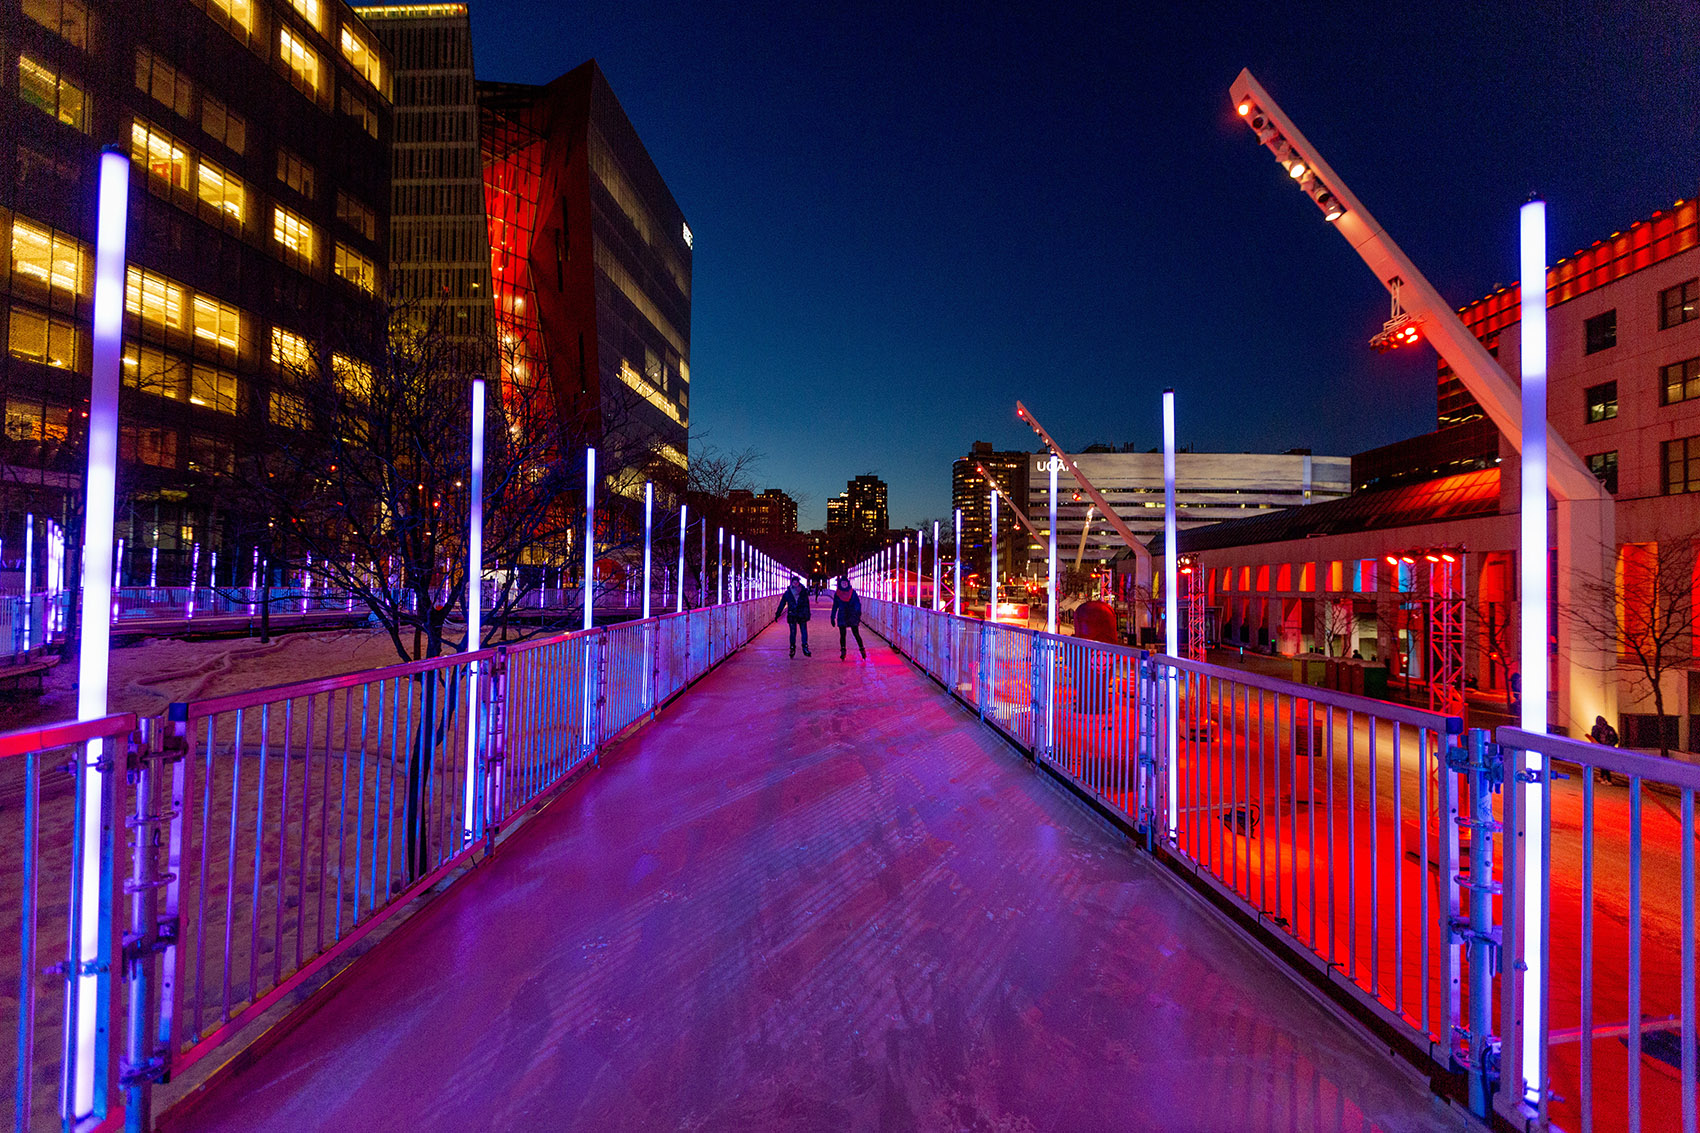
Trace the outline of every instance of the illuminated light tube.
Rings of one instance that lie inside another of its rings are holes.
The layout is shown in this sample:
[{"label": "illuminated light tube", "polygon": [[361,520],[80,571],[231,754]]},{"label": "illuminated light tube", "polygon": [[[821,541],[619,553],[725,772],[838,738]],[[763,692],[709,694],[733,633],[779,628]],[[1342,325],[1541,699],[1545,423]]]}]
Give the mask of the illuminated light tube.
[{"label": "illuminated light tube", "polygon": [[[1164,596],[1165,610],[1165,649],[1170,659],[1178,657],[1178,604],[1175,425],[1174,391],[1166,388],[1162,395],[1163,436],[1164,440],[1165,526]],[[1175,837],[1178,826],[1178,685],[1175,670],[1170,667],[1165,678],[1169,685],[1167,700],[1167,749],[1166,753],[1167,799],[1167,827],[1170,839]]]},{"label": "illuminated light tube", "polygon": [[[472,376],[470,396],[468,565],[466,599],[468,622],[464,652],[474,653],[479,649],[481,638],[481,604],[486,384],[482,373]],[[467,765],[463,819],[464,840],[469,844],[476,835],[478,825],[475,819],[479,709],[478,684],[478,663],[474,661],[468,665],[467,746]]]},{"label": "illuminated light tube", "polygon": [[681,503],[679,519],[680,526],[677,580],[677,589],[676,612],[683,612],[684,586],[684,578],[686,562],[685,551],[687,532],[687,522],[688,504]]},{"label": "illuminated light tube", "polygon": [[[101,154],[99,173],[92,363],[88,427],[82,562],[84,610],[101,610],[111,604],[121,349],[130,157],[114,148]],[[67,1019],[75,1019],[66,1036],[75,1069],[69,1097],[73,1122],[79,1122],[96,1110],[96,1048],[100,1039],[98,990],[104,979],[93,971],[101,950],[102,801],[105,791],[100,742],[88,744],[89,767],[83,778],[79,933],[77,953],[85,973],[67,981]],[[78,719],[93,720],[106,715],[108,704],[110,622],[102,618],[85,618],[80,645],[78,684]]]},{"label": "illuminated light tube", "polygon": [[[1520,211],[1521,345],[1521,460],[1520,511],[1521,631],[1520,638],[1521,728],[1538,736],[1547,733],[1548,679],[1547,382],[1546,228],[1544,201],[1531,200]],[[1527,967],[1522,976],[1523,1037],[1521,1056],[1524,1098],[1530,1104],[1540,1103],[1546,1056],[1544,1008],[1547,862],[1539,848],[1543,843],[1545,756],[1529,751],[1528,780],[1522,786],[1527,852],[1522,882],[1523,954]]]}]

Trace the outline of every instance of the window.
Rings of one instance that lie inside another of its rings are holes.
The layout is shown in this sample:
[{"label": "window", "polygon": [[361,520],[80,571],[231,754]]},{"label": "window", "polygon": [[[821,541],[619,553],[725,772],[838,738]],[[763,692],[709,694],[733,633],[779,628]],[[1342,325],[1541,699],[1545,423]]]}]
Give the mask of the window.
[{"label": "window", "polygon": [[1660,329],[1667,329],[1691,321],[1700,315],[1700,279],[1691,279],[1660,293]]},{"label": "window", "polygon": [[279,206],[274,206],[274,240],[303,261],[311,265],[314,257],[314,230],[303,218]]},{"label": "window", "polygon": [[212,475],[232,475],[235,469],[233,446],[230,442],[217,438],[200,435],[191,435],[188,448],[188,468],[190,472]]},{"label": "window", "polygon": [[10,311],[8,348],[12,356],[65,369],[78,369],[79,332],[75,324],[68,320],[23,308],[14,308]]},{"label": "window", "polygon": [[1585,338],[1585,354],[1591,354],[1616,346],[1617,321],[1615,308],[1588,319],[1584,322]]},{"label": "window", "polygon": [[277,157],[277,179],[310,200],[315,197],[315,172],[313,167],[291,150],[280,148]]},{"label": "window", "polygon": [[1617,392],[1616,381],[1611,381],[1585,389],[1586,419],[1589,424],[1617,418]]},{"label": "window", "polygon": [[222,413],[232,413],[236,412],[237,380],[233,373],[210,366],[197,363],[192,369],[190,399],[191,403],[212,408]]},{"label": "window", "polygon": [[348,281],[369,294],[374,293],[376,286],[375,268],[373,260],[338,242],[335,247],[335,256],[334,269],[336,275]]},{"label": "window", "polygon": [[152,325],[180,331],[184,325],[184,292],[180,286],[155,273],[131,266],[126,271],[126,311],[140,319],[144,326]]},{"label": "window", "polygon": [[343,112],[355,118],[372,138],[378,138],[378,118],[376,110],[365,100],[352,93],[353,92],[346,85],[340,91],[341,107]]},{"label": "window", "polygon": [[240,39],[246,41],[252,34],[254,21],[252,0],[206,0],[206,12],[217,22],[221,23]]},{"label": "window", "polygon": [[240,345],[241,315],[237,308],[206,296],[197,295],[193,301],[194,319],[194,333],[196,337],[229,351],[236,351]]},{"label": "window", "polygon": [[182,361],[157,349],[141,345],[127,344],[123,351],[121,372],[123,385],[143,392],[176,400],[182,398],[186,366]]},{"label": "window", "polygon": [[238,154],[245,153],[246,122],[240,115],[228,109],[224,103],[208,94],[202,101],[202,128],[210,136]]},{"label": "window", "polygon": [[53,229],[17,219],[12,224],[12,256],[11,269],[14,283],[22,282],[33,283],[43,289],[55,289],[81,294],[88,276],[87,254],[80,243],[72,238]]},{"label": "window", "polygon": [[346,23],[341,27],[340,38],[341,52],[357,73],[375,88],[381,89],[381,75],[379,59],[372,47],[352,31]]},{"label": "window", "polygon": [[376,239],[375,213],[356,199],[339,190],[336,197],[336,215],[338,220],[348,224],[352,229],[369,240]]},{"label": "window", "polygon": [[273,363],[283,369],[298,371],[310,370],[312,362],[312,350],[304,337],[275,326],[272,331],[270,359]]},{"label": "window", "polygon": [[68,411],[56,408],[50,409],[39,402],[8,399],[5,404],[4,436],[13,442],[39,445],[45,443],[63,442],[69,434],[67,419]]},{"label": "window", "polygon": [[305,429],[310,423],[310,418],[305,401],[298,396],[284,391],[273,391],[270,396],[268,408],[269,418],[272,423],[286,428]]},{"label": "window", "polygon": [[1586,458],[1589,469],[1611,493],[1616,494],[1617,487],[1618,451],[1613,451],[1591,455]]},{"label": "window", "polygon": [[231,222],[233,227],[240,228],[245,214],[245,186],[240,180],[220,167],[201,160],[197,170],[197,189],[200,200],[224,220]]},{"label": "window", "polygon": [[320,89],[319,58],[299,37],[285,27],[280,29],[280,56],[289,68],[296,86],[305,93],[316,97]]},{"label": "window", "polygon": [[317,31],[323,31],[321,0],[289,0],[292,7],[301,16]]},{"label": "window", "polygon": [[24,55],[19,55],[19,95],[20,99],[79,131],[87,129],[87,98],[82,90],[63,77],[53,68]]},{"label": "window", "polygon": [[1682,494],[1700,491],[1700,437],[1690,437],[1662,443],[1663,471],[1663,494]]},{"label": "window", "polygon": [[125,426],[119,430],[119,459],[127,462],[148,464],[155,467],[175,468],[177,463],[176,452],[176,432],[170,429]]},{"label": "window", "polygon": [[88,19],[86,5],[80,0],[23,0],[22,7],[23,13],[79,49],[86,49]]},{"label": "window", "polygon": [[153,179],[175,188],[186,189],[188,185],[189,165],[187,153],[171,136],[145,121],[138,119],[132,124],[132,160],[145,167]]},{"label": "window", "polygon": [[1700,357],[1686,360],[1661,367],[1661,404],[1668,405],[1700,397]]},{"label": "window", "polygon": [[332,354],[332,372],[339,390],[345,395],[364,402],[370,398],[373,387],[373,370],[369,364],[342,354]]},{"label": "window", "polygon": [[193,95],[192,85],[186,76],[146,47],[137,48],[135,81],[137,88],[185,118],[190,118]]}]

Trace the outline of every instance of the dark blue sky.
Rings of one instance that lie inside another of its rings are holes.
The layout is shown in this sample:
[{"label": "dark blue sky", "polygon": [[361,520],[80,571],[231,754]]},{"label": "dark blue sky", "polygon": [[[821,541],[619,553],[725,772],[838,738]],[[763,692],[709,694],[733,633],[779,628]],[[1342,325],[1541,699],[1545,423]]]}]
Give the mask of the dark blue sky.
[{"label": "dark blue sky", "polygon": [[804,4],[471,0],[479,77],[541,83],[593,56],[598,60],[693,227],[692,430],[719,447],[760,449],[759,480],[803,497],[802,526],[822,526],[826,499],[863,471],[888,480],[894,525],[948,514],[950,461],[977,439],[1028,449],[1034,438],[1013,414],[1020,397],[1069,448],[1097,441],[1159,443],[1159,390],[1177,388],[1181,443],[1212,450],[1278,450],[1300,445],[1341,456],[1434,427],[1434,353],[1427,347],[1378,357],[1364,345],[1388,313],[1386,292],[1233,115],[1226,88],[1247,65],[1447,299],[1461,305],[1516,277],[1516,208],[1535,189],[1548,199],[1554,259],[1700,190],[1700,5],[1576,0],[1490,4],[1277,5],[1078,3],[1053,13],[1044,5],[850,5],[817,14]]}]

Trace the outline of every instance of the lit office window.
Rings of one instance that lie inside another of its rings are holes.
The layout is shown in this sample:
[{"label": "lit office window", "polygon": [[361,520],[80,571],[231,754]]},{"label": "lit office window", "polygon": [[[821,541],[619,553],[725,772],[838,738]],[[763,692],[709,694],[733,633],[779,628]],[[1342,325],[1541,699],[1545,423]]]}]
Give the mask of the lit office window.
[{"label": "lit office window", "polygon": [[183,329],[184,293],[180,286],[153,272],[131,266],[126,271],[126,311],[140,319],[144,326],[160,326],[174,330]]},{"label": "lit office window", "polygon": [[202,101],[202,128],[209,136],[222,143],[238,154],[245,153],[246,129],[245,119],[227,107],[223,102],[209,95],[204,95]]},{"label": "lit office window", "polygon": [[289,0],[292,7],[302,17],[317,31],[323,31],[322,17],[323,13],[320,0]]},{"label": "lit office window", "polygon": [[1661,367],[1661,404],[1669,405],[1700,397],[1700,356]]},{"label": "lit office window", "polygon": [[234,413],[236,409],[237,380],[234,374],[224,370],[197,363],[192,371],[190,401],[194,404],[208,407],[224,413]]},{"label": "lit office window", "polygon": [[345,22],[341,29],[340,40],[341,52],[358,74],[374,87],[381,89],[381,72],[379,59],[373,48],[351,30]]},{"label": "lit office window", "polygon": [[57,70],[26,55],[19,55],[19,95],[20,99],[79,131],[87,129],[87,97],[81,89],[60,75]]},{"label": "lit office window", "polygon": [[253,5],[252,0],[206,0],[206,11],[215,21],[221,23],[240,39],[247,41],[252,35],[254,24]]},{"label": "lit office window", "polygon": [[336,275],[352,283],[367,293],[374,293],[376,284],[375,266],[372,260],[345,245],[338,243],[335,247],[335,259],[334,268]]},{"label": "lit office window", "polygon": [[373,369],[369,364],[342,354],[332,354],[332,372],[338,388],[344,395],[360,401],[369,400],[373,389]]},{"label": "lit office window", "polygon": [[193,303],[195,336],[227,350],[235,351],[240,347],[241,315],[237,308],[209,297],[197,295]]},{"label": "lit office window", "polygon": [[78,49],[86,49],[88,20],[87,7],[81,0],[23,0],[22,6],[23,14],[61,37]]},{"label": "lit office window", "polygon": [[88,275],[87,255],[79,242],[55,230],[18,219],[12,224],[12,273],[15,281],[22,279],[53,289],[81,293]]},{"label": "lit office window", "polygon": [[1617,382],[1611,381],[1585,389],[1586,419],[1588,423],[1596,423],[1617,418]]},{"label": "lit office window", "polygon": [[188,188],[189,162],[186,150],[170,135],[139,118],[132,125],[132,158],[135,163],[146,168],[151,177],[174,188]]},{"label": "lit office window", "polygon": [[182,399],[186,366],[181,360],[155,348],[131,343],[126,345],[123,352],[121,372],[123,385],[148,393],[172,399]]},{"label": "lit office window", "polygon": [[289,68],[298,88],[311,95],[316,97],[320,88],[320,62],[316,53],[286,27],[280,29],[280,56]]},{"label": "lit office window", "polygon": [[270,395],[268,408],[270,421],[274,424],[287,428],[304,429],[310,424],[310,416],[305,401],[298,396],[284,391],[273,391]]},{"label": "lit office window", "polygon": [[12,356],[71,370],[77,367],[80,332],[74,324],[67,320],[24,308],[13,308],[10,313],[8,347]]},{"label": "lit office window", "polygon": [[191,115],[193,95],[192,85],[186,76],[147,47],[139,47],[137,51],[135,80],[137,88],[185,118]]},{"label": "lit office window", "polygon": [[1586,459],[1589,469],[1610,493],[1615,494],[1618,489],[1618,451],[1614,451],[1590,455]]},{"label": "lit office window", "polygon": [[283,369],[301,371],[310,369],[312,362],[312,350],[304,337],[276,326],[272,330],[270,359],[274,364]]},{"label": "lit office window", "polygon": [[1691,279],[1660,292],[1660,329],[1668,329],[1700,317],[1700,279]]},{"label": "lit office window", "polygon": [[308,263],[313,262],[315,233],[312,226],[301,217],[280,206],[274,206],[274,240],[295,256]]},{"label": "lit office window", "polygon": [[197,171],[197,190],[200,200],[224,218],[239,226],[244,219],[246,192],[243,182],[223,169],[209,162],[200,161]]},{"label": "lit office window", "polygon": [[1663,494],[1682,494],[1700,491],[1700,436],[1662,442],[1664,475]]}]

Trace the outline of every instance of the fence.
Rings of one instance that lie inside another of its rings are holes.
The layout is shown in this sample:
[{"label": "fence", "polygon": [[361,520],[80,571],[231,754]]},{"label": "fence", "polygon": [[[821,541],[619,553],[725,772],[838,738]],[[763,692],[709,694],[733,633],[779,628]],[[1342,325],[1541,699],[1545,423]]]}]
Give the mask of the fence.
[{"label": "fence", "polygon": [[[20,1036],[15,1129],[42,1127],[71,1113],[67,1128],[101,1127],[123,1115],[137,1128],[149,1125],[153,1086],[193,1065],[330,964],[416,896],[442,881],[595,755],[611,736],[655,711],[772,620],[765,598],[292,685],[172,705],[166,718],[136,722],[132,716],[0,738],[0,768],[23,765],[20,833],[21,858],[6,867],[23,881],[20,1019],[35,1020],[44,989],[68,988],[65,1015],[46,1013],[29,1032],[63,1036],[57,1055]],[[64,968],[37,975],[30,955],[76,937],[81,900],[72,835],[87,820],[101,824],[102,934],[86,948],[77,971],[101,973],[97,986]],[[43,768],[62,763],[77,786],[33,807]],[[84,1085],[80,1094],[47,1090],[49,1073]],[[88,1019],[80,1029],[62,1026],[80,1010]]]},{"label": "fence", "polygon": [[[1134,649],[953,616],[903,604],[864,598],[869,624],[1034,758],[1132,831],[1168,864],[1236,913],[1263,945],[1277,950],[1479,1115],[1545,1128],[1639,1128],[1642,1114],[1695,1130],[1693,805],[1700,769],[1598,746],[1501,728],[1498,739],[1431,712]],[[1526,978],[1519,895],[1531,877],[1542,888],[1534,909],[1578,928],[1553,935]],[[1600,950],[1594,922],[1623,926],[1622,947]],[[1568,784],[1534,763],[1563,760],[1587,772]],[[1595,769],[1627,777],[1628,794],[1593,785]],[[1643,807],[1662,791],[1681,803],[1646,820]],[[1601,996],[1600,981],[1627,972],[1613,996]],[[1545,801],[1532,812],[1518,803],[1530,790]],[[1597,882],[1626,878],[1628,890]]]}]

